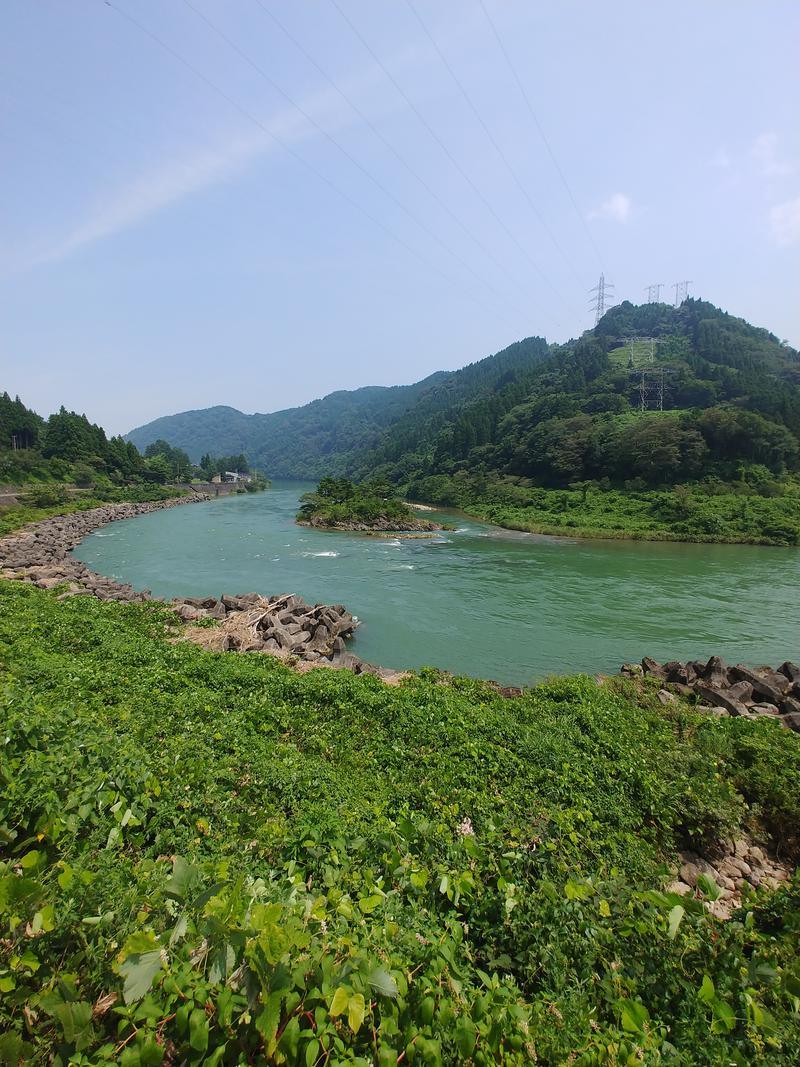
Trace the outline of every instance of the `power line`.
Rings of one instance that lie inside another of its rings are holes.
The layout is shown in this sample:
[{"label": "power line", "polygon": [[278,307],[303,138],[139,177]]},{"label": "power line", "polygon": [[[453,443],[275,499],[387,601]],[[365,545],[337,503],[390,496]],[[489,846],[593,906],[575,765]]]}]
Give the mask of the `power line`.
[{"label": "power line", "polygon": [[598,245],[585,217],[578,204],[571,187],[545,133],[534,107],[515,66],[485,5],[483,0],[478,0],[484,16],[492,31],[501,52],[523,98],[538,133],[558,174],[567,194],[597,257],[598,262],[602,269],[603,258]]},{"label": "power line", "polygon": [[[483,278],[456,252],[401,202],[369,169],[364,166],[300,104],[253,59],[236,44],[225,32],[194,6],[191,0],[183,0],[184,4],[230,47],[243,60],[254,70],[292,107],[316,130],[328,141],[355,167],[367,178],[426,234],[458,262],[480,283],[484,285],[496,296],[503,300],[502,295],[487,281]],[[521,309],[514,308],[518,313],[524,314]]]},{"label": "power line", "polygon": [[456,86],[510,175],[527,202],[531,210],[572,273],[575,278],[579,279],[569,258],[514,168],[511,164],[506,154],[494,136],[478,110],[474,102],[450,64],[416,8],[412,0],[406,0],[406,4],[414,15],[427,38]]},{"label": "power line", "polygon": [[[109,0],[104,0],[105,5],[133,25],[141,32],[170,55],[250,122],[256,126],[295,160],[348,203],[358,212],[379,228],[416,259],[439,276],[452,287],[456,284],[434,264],[429,261],[389,227],[371,213],[346,192],[293,149],[285,140],[275,133],[178,52],[126,11]],[[485,308],[483,301],[468,292],[467,297]]]},{"label": "power line", "polygon": [[266,5],[262,0],[253,0],[279,28],[305,58],[332,87],[406,170],[422,187],[437,204],[459,227],[466,236],[475,243],[479,250],[510,278],[518,284],[506,267],[469,228],[408,161],[403,155],[340,86],[337,82],[314,58],[286,26]]},{"label": "power line", "polygon": [[329,0],[369,54],[432,138],[444,153],[453,166],[483,204],[506,235],[515,245],[544,282],[566,307],[567,302],[519,240],[502,219],[489,201],[472,180],[425,118],[421,112],[383,63],[353,22],[342,8],[337,0]]}]

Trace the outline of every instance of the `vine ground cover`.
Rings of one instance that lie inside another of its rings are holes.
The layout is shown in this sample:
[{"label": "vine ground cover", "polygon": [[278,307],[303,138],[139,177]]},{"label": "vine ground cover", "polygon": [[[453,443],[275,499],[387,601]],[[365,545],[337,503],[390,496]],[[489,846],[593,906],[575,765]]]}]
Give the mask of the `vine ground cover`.
[{"label": "vine ground cover", "polygon": [[426,671],[393,689],[370,677],[322,670],[301,675],[268,656],[212,654],[178,640],[173,615],[157,605],[120,605],[78,596],[64,601],[17,583],[0,583],[0,715],[3,727],[0,784],[0,1063],[243,1064],[549,1063],[796,1064],[800,1056],[800,883],[752,894],[726,924],[708,916],[701,902],[664,891],[678,848],[748,832],[796,863],[800,797],[800,738],[770,722],[711,718],[685,705],[664,712],[650,692],[620,681],[601,686],[586,677],[553,680],[508,701],[485,684]]}]

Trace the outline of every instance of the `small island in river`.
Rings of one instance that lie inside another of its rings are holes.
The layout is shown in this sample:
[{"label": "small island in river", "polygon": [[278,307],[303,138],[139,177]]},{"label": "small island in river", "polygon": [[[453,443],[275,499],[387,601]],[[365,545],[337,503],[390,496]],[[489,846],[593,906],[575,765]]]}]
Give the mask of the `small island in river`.
[{"label": "small island in river", "polygon": [[326,477],[320,481],[315,491],[303,495],[297,520],[299,524],[322,529],[384,534],[391,533],[425,534],[443,530],[445,526],[440,523],[418,517],[406,502],[400,499],[395,489],[387,483],[377,480],[356,484],[348,480]]}]

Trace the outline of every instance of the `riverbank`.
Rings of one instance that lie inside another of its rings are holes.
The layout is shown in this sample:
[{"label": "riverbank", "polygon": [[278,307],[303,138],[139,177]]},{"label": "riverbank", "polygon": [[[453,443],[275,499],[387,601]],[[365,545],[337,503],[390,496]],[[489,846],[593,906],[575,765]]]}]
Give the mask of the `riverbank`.
[{"label": "riverbank", "polygon": [[786,547],[800,545],[800,488],[795,480],[771,484],[761,494],[749,486],[679,486],[666,490],[603,489],[596,486],[550,489],[527,486],[510,479],[484,485],[474,480],[428,478],[409,488],[417,499],[459,509],[472,516],[511,530],[547,535],[597,539],[621,539],[713,544],[748,544]]},{"label": "riverbank", "polygon": [[[253,592],[230,595],[175,598],[169,605],[181,621],[188,624],[182,637],[212,651],[263,652],[301,665],[349,669],[357,673],[371,673],[395,685],[406,673],[369,664],[347,651],[345,642],[352,637],[359,622],[341,605],[307,604],[302,598],[289,593],[265,597]],[[46,518],[0,538],[0,578],[30,583],[43,590],[59,589],[61,598],[87,594],[99,599],[130,603],[158,600],[149,589],[139,590],[94,571],[69,554],[86,536],[113,522],[185,504],[209,501],[209,495],[197,492],[192,495],[150,502],[113,504]]]},{"label": "riverbank", "polygon": [[400,534],[423,535],[442,531],[449,528],[443,524],[423,519],[396,520],[390,519],[377,519],[371,522],[365,522],[357,520],[338,520],[320,517],[297,519],[297,525],[324,531],[333,531],[363,533],[381,536]]},{"label": "riverbank", "polygon": [[131,586],[96,573],[71,556],[70,552],[88,535],[110,523],[186,504],[200,503],[210,499],[204,493],[151,501],[115,503],[73,510],[56,509],[58,513],[20,527],[0,538],[0,577],[31,582],[44,590],[66,585],[66,593],[73,594],[87,592],[99,598],[130,602],[150,599],[150,590],[137,591]]}]

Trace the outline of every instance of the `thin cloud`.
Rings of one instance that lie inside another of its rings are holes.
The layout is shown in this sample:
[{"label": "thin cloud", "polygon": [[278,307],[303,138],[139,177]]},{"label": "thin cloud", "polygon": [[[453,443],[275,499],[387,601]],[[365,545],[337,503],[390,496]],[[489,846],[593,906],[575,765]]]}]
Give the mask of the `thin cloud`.
[{"label": "thin cloud", "polygon": [[732,165],[732,160],[730,155],[727,150],[720,148],[709,161],[709,166],[718,169],[728,170]]},{"label": "thin cloud", "polygon": [[604,201],[600,206],[589,213],[589,219],[602,219],[624,224],[630,219],[633,206],[630,197],[621,192],[617,192]]},{"label": "thin cloud", "polygon": [[[276,112],[262,123],[268,132],[254,128],[250,133],[236,132],[209,146],[188,148],[173,159],[145,171],[96,203],[85,218],[65,234],[44,244],[8,255],[2,273],[7,277],[38,265],[60,261],[86,245],[111,237],[143,221],[148,217],[207,187],[237,177],[256,159],[281,148],[271,134],[290,144],[320,136],[295,107],[289,106]],[[335,132],[359,121],[333,88],[327,87],[300,101],[300,107],[329,132]],[[369,99],[374,106],[376,83],[381,80],[375,69],[365,69],[345,81],[345,91],[352,100]],[[411,45],[392,59],[392,65],[409,66],[416,62],[419,48]]]},{"label": "thin cloud", "polygon": [[774,178],[785,176],[793,172],[794,167],[780,157],[778,149],[778,136],[773,132],[766,132],[756,137],[751,147],[751,153],[761,174],[765,177]]},{"label": "thin cloud", "polygon": [[800,243],[800,196],[773,207],[770,213],[770,223],[773,239],[778,246],[786,247]]}]

